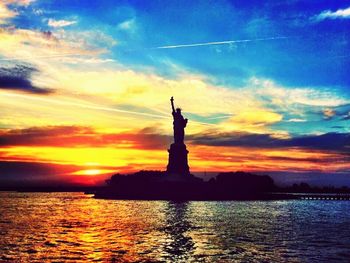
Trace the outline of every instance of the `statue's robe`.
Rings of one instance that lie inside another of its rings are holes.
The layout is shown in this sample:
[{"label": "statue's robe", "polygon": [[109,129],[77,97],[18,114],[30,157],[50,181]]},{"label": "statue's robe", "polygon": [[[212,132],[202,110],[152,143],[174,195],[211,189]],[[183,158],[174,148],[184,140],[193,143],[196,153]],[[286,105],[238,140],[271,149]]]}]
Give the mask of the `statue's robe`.
[{"label": "statue's robe", "polygon": [[180,114],[182,113],[174,112],[172,113],[174,121],[173,122],[174,136],[174,140],[176,144],[183,144],[184,142],[184,128],[186,127],[187,123],[187,119],[183,119],[185,118]]}]

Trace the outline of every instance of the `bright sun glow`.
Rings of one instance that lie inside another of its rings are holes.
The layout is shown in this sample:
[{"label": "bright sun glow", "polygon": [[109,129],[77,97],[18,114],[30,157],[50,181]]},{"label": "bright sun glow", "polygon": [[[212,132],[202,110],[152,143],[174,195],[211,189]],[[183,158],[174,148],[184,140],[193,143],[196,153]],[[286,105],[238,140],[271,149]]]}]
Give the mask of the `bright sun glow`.
[{"label": "bright sun glow", "polygon": [[93,176],[98,175],[105,174],[113,172],[113,170],[101,169],[88,169],[84,170],[81,170],[74,173],[72,174],[78,175],[82,175]]},{"label": "bright sun glow", "polygon": [[91,170],[86,170],[82,172],[86,175],[96,175],[101,174],[101,170],[97,169],[89,169]]}]

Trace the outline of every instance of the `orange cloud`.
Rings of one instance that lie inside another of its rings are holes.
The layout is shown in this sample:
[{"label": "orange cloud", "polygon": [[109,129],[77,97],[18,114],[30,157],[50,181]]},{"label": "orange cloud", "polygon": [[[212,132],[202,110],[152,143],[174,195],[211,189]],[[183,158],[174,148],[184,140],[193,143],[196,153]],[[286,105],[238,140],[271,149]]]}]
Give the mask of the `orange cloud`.
[{"label": "orange cloud", "polygon": [[260,171],[268,173],[270,171],[318,171],[331,172],[348,169],[350,168],[349,164],[346,156],[340,154],[327,152],[319,150],[314,150],[298,148],[283,148],[279,149],[257,148],[213,146],[200,146],[191,146],[190,163],[193,171],[234,171],[238,170],[249,171]]},{"label": "orange cloud", "polygon": [[324,119],[328,120],[332,118],[332,117],[336,115],[336,111],[330,108],[325,108],[323,111]]},{"label": "orange cloud", "polygon": [[[0,131],[0,161],[35,163],[49,163],[58,168],[63,166],[71,168],[63,173],[60,169],[51,172],[58,174],[62,179],[76,182],[83,179],[89,182],[98,180],[116,172],[128,173],[144,169],[165,170],[168,157],[167,148],[171,141],[170,136],[158,134],[152,128],[115,133],[110,133],[97,131],[90,127],[70,126],[48,126],[23,129],[4,130]],[[189,136],[188,145],[191,171],[195,172],[208,171],[206,172],[234,171],[238,170],[267,172],[280,171],[304,171],[335,172],[350,169],[349,158],[341,147],[329,149],[327,145],[321,143],[321,147],[311,147],[315,140],[327,141],[332,136],[332,142],[338,144],[347,139],[342,135],[338,135],[338,143],[333,135],[299,139],[279,139],[264,135],[238,134],[229,136],[231,141],[227,141],[223,135],[217,134],[217,138],[213,141],[219,144],[210,145],[211,137]]]},{"label": "orange cloud", "polygon": [[25,147],[31,146],[36,147],[72,147],[76,148],[89,147],[115,147],[129,149],[162,149],[171,142],[170,136],[160,134],[156,134],[152,128],[147,128],[140,130],[132,130],[119,133],[108,133],[98,132],[91,127],[77,126],[47,126],[45,127],[35,127],[24,129],[0,130],[0,145],[4,147],[22,146]]}]

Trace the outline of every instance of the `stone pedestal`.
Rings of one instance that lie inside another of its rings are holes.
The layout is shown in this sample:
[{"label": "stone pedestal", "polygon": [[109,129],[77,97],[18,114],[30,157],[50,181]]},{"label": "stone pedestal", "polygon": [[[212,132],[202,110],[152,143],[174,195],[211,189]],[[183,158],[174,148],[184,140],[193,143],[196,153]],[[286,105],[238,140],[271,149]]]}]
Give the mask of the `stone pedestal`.
[{"label": "stone pedestal", "polygon": [[174,175],[185,176],[190,175],[190,173],[188,163],[188,156],[187,158],[188,152],[185,144],[179,144],[173,143],[168,150],[169,154],[169,159],[167,167],[167,173],[170,175]]}]

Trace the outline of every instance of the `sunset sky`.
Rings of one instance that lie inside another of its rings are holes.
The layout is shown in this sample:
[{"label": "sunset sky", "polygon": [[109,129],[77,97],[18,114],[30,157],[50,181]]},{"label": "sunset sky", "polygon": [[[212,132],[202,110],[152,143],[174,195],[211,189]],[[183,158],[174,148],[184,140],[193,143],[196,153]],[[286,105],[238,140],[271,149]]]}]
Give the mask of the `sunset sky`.
[{"label": "sunset sky", "polygon": [[172,118],[169,98],[174,95],[176,106],[182,107],[183,115],[190,120],[185,133],[191,171],[198,174],[238,170],[271,174],[277,182],[286,183],[305,181],[315,184],[350,185],[350,1],[113,1],[41,0],[1,0],[0,5],[0,184],[17,182],[36,183],[69,183],[91,185],[98,183],[115,172],[125,173],[146,169],[164,170],[167,163],[169,145],[172,141]]}]

